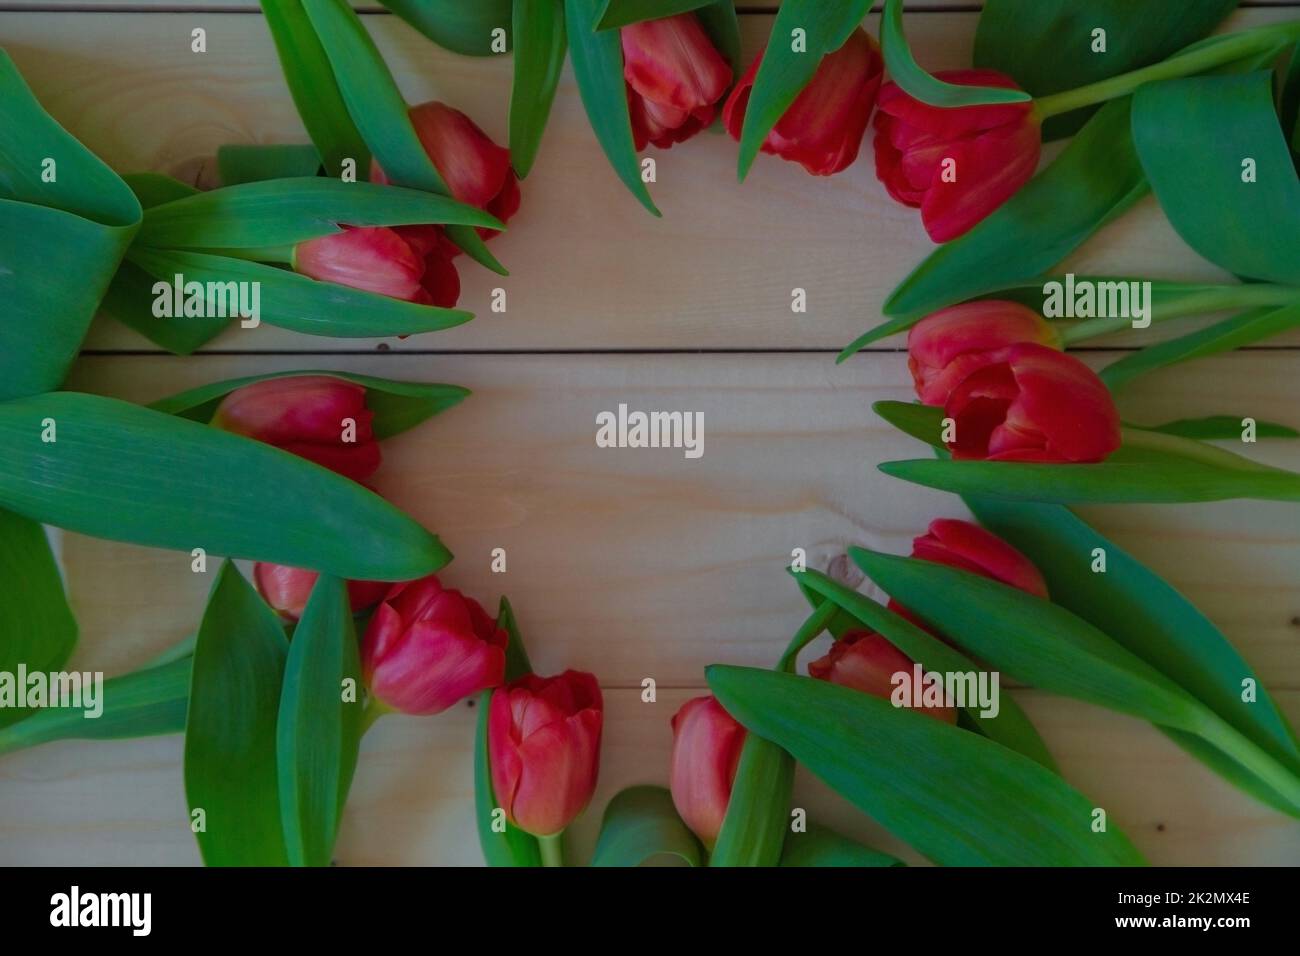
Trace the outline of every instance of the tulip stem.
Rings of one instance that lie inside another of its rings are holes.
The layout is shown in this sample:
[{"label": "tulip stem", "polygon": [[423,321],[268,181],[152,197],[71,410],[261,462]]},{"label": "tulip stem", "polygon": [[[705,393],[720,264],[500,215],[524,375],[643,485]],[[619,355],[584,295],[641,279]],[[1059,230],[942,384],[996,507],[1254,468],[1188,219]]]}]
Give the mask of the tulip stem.
[{"label": "tulip stem", "polygon": [[364,708],[361,720],[360,737],[364,735],[380,717],[391,711],[374,697],[370,696]]},{"label": "tulip stem", "polygon": [[[1188,287],[1186,291],[1157,295],[1150,305],[1150,319],[1152,324],[1163,321],[1241,308],[1284,307],[1300,303],[1300,287],[1260,283]],[[1081,321],[1060,333],[1063,344],[1070,345],[1103,335],[1121,331],[1132,327],[1132,318],[1108,316]]]},{"label": "tulip stem", "polygon": [[554,835],[537,837],[543,866],[548,867],[563,867],[563,831]]},{"label": "tulip stem", "polygon": [[1283,47],[1300,38],[1300,19],[1235,33],[1207,41],[1159,63],[1070,90],[1037,98],[1035,102],[1035,111],[1041,120],[1128,95],[1146,83],[1192,75],[1276,49],[1280,52]]}]

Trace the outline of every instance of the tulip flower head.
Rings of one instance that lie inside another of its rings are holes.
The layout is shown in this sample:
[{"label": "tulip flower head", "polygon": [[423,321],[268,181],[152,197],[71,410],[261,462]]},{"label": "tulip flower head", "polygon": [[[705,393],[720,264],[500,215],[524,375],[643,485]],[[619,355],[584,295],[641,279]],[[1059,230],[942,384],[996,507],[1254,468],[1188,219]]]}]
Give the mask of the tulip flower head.
[{"label": "tulip flower head", "polygon": [[[811,174],[825,176],[840,172],[855,161],[880,88],[884,66],[878,45],[863,29],[857,28],[841,48],[824,57],[811,80],[771,130],[761,147],[762,151],[800,164]],[[723,121],[731,136],[739,141],[750,94],[762,59],[761,52],[733,90],[724,108]]]},{"label": "tulip flower head", "polygon": [[460,293],[460,280],[451,259],[451,249],[437,226],[343,227],[343,231],[298,243],[294,250],[292,264],[295,271],[308,277],[415,303],[450,308],[456,304]]},{"label": "tulip flower head", "polygon": [[624,57],[624,73],[636,149],[641,151],[649,142],[662,149],[684,141],[710,125],[716,116],[718,105],[733,78],[732,69],[714,46],[696,16],[690,12],[664,18],[644,21],[621,28],[620,36]]},{"label": "tulip flower head", "polygon": [[366,406],[366,389],[359,384],[330,376],[307,375],[271,378],[238,388],[224,398],[211,419],[213,426],[270,444],[360,482],[372,476],[380,464],[381,453],[372,431],[373,414]]},{"label": "tulip flower head", "polygon": [[969,375],[983,366],[1004,360],[1010,346],[1023,342],[1032,342],[1058,349],[1062,343],[1054,327],[1035,311],[1015,302],[992,300],[981,300],[953,306],[926,317],[913,326],[908,336],[909,368],[913,377],[917,394],[923,403],[942,407],[955,387]]},{"label": "tulip flower head", "polygon": [[[1035,174],[1041,151],[1041,128],[1031,102],[945,108],[928,105],[913,98],[892,82],[881,89],[875,123],[876,174],[894,199],[908,206],[920,208],[924,227],[934,242],[946,242],[967,232],[1013,195]],[[940,80],[957,85],[1018,88],[1012,78],[993,70],[960,70],[935,73]]]},{"label": "tulip flower head", "polygon": [[548,837],[562,832],[589,804],[597,782],[604,702],[594,675],[568,670],[559,676],[545,678],[531,674],[496,689],[492,695],[488,720],[488,747],[494,797],[512,824],[535,836]]},{"label": "tulip flower head", "polygon": [[[317,571],[261,562],[254,564],[254,579],[257,589],[267,604],[286,620],[295,622],[301,617],[319,575]],[[363,581],[348,581],[346,585],[352,612],[357,613],[375,605],[387,594],[391,585],[385,582]]]},{"label": "tulip flower head", "polygon": [[409,714],[426,715],[442,712],[472,694],[501,685],[504,678],[507,635],[477,602],[452,589],[445,589],[434,575],[419,580],[394,585],[374,612],[363,640],[361,655],[362,673],[372,696],[385,708]]},{"label": "tulip flower head", "polygon": [[[902,673],[908,682],[912,681],[913,661],[895,647],[883,636],[866,630],[847,633],[834,642],[829,652],[821,658],[808,664],[808,673],[812,677],[888,700],[893,696],[895,686],[894,675]],[[955,707],[922,707],[920,712],[948,723],[955,723],[957,717]]]},{"label": "tulip flower head", "polygon": [[686,702],[672,718],[673,741],[670,774],[670,790],[675,807],[680,817],[710,850],[718,838],[729,802],[746,731],[713,696],[702,696]]}]

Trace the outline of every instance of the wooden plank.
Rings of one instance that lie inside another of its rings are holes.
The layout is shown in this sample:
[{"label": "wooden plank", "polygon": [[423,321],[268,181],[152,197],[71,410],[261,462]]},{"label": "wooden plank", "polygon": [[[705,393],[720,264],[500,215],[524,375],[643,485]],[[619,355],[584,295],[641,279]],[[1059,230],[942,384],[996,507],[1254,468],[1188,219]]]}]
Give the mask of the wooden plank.
[{"label": "wooden plank", "polygon": [[[1293,865],[1300,856],[1300,832],[1290,819],[1252,801],[1187,757],[1151,726],[1119,715],[1031,690],[1015,694],[1039,726],[1071,783],[1106,809],[1112,824],[1123,828],[1154,865]],[[180,736],[120,742],[64,742],[0,758],[0,865],[198,865],[199,859],[184,810]],[[471,801],[474,709],[464,706],[434,718],[386,717],[367,737],[335,854],[340,865],[481,865]],[[570,861],[586,862],[594,845],[601,814],[611,795],[627,786],[644,783],[666,785],[672,712],[698,691],[663,690],[654,704],[642,703],[637,689],[607,690],[600,784],[591,806],[568,833]],[[924,860],[801,768],[794,801],[810,818],[916,863]],[[1293,720],[1300,719],[1300,692],[1278,695]]]},{"label": "wooden plank", "polygon": [[[962,514],[956,498],[887,478],[873,468],[881,460],[922,456],[924,450],[871,415],[872,401],[910,397],[903,357],[875,354],[836,368],[822,355],[497,356],[437,357],[390,354],[364,357],[87,357],[77,367],[69,387],[145,401],[209,381],[279,369],[336,367],[389,377],[454,382],[475,390],[472,398],[440,418],[386,443],[378,489],[442,536],[457,558],[446,577],[490,603],[504,590],[514,602],[540,670],[572,666],[595,671],[608,686],[636,687],[647,675],[668,686],[699,686],[704,665],[721,660],[765,667],[773,663],[805,614],[804,603],[783,571],[795,547],[806,548],[811,567],[824,568],[851,543],[900,553],[933,517]],[[1087,512],[1101,527],[1199,602],[1272,686],[1300,688],[1295,583],[1300,574],[1300,524],[1293,504],[1228,501],[1207,505],[1099,507]],[[73,600],[84,629],[83,664],[111,671],[129,668],[192,630],[211,581],[189,571],[189,554],[129,548],[68,535],[63,549]],[[1290,353],[1262,351],[1204,361],[1136,385],[1123,407],[1130,419],[1151,422],[1222,412],[1286,420],[1300,404],[1300,382]],[[594,444],[596,414],[622,403],[633,409],[699,411],[705,416],[704,454],[695,461],[672,449],[599,449]],[[1300,442],[1264,442],[1250,453],[1282,467],[1300,468]],[[507,574],[489,573],[490,552],[497,546],[508,551]],[[1086,353],[1095,365],[1110,356]]]},{"label": "wooden plank", "polygon": [[[703,135],[685,146],[656,154],[663,221],[647,216],[615,180],[591,134],[570,74],[565,74],[536,170],[525,185],[523,209],[494,248],[513,273],[505,281],[472,264],[464,267],[464,305],[481,313],[477,321],[450,331],[385,343],[393,349],[841,348],[876,321],[887,293],[932,249],[914,212],[891,202],[875,178],[868,147],[855,167],[836,177],[813,180],[795,165],[764,156],[743,188],[734,181],[735,145],[726,135]],[[211,177],[211,157],[222,143],[301,141],[305,136],[285,89],[268,35],[259,16],[207,14],[209,53],[200,58],[188,50],[193,14],[0,14],[0,38],[52,114],[119,170],[162,169],[191,179]],[[467,110],[500,142],[505,138],[511,62],[458,57],[438,50],[395,17],[375,15],[366,21],[411,102],[439,96]],[[1138,248],[1149,276],[1215,281],[1227,278],[1180,242],[1150,198],[1087,245],[1065,265],[1077,272],[1129,274]],[[916,16],[908,31],[928,66],[945,67],[967,63],[977,16],[969,12]],[[266,327],[231,331],[212,344],[222,350],[349,349],[377,344],[303,336]],[[87,343],[91,349],[148,349],[148,342],[114,322],[98,323]],[[1287,19],[1292,12],[1269,7],[1240,12],[1229,23],[1236,28]],[[743,20],[747,49],[758,49],[771,18],[750,15]],[[791,289],[808,290],[808,314],[791,314]],[[488,311],[492,288],[508,292],[507,314]]]},{"label": "wooden plank", "polygon": [[[0,10],[25,8],[91,10],[99,8],[127,11],[185,11],[185,5],[178,0],[0,0]],[[938,10],[968,10],[981,8],[984,0],[906,0],[905,9],[920,12]],[[260,6],[253,0],[200,0],[194,5],[203,10],[258,10]],[[742,15],[776,10],[780,5],[780,0],[738,0],[736,5]],[[1242,0],[1242,7],[1300,5],[1300,0]],[[381,12],[385,9],[381,5],[363,0],[351,0],[351,5],[359,11],[370,12]],[[873,5],[873,12],[879,12],[882,4],[878,2]]]}]

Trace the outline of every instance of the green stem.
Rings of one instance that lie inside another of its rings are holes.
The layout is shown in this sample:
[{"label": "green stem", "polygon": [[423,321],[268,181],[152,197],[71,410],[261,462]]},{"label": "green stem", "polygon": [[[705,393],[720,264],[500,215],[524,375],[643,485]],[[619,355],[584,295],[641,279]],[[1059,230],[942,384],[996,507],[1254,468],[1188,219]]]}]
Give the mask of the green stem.
[{"label": "green stem", "polygon": [[563,830],[562,832],[549,836],[537,836],[543,867],[563,867]]},{"label": "green stem", "polygon": [[281,245],[252,248],[220,249],[207,249],[202,251],[211,254],[251,261],[292,265],[294,261],[294,251],[296,247],[291,245]]},{"label": "green stem", "polygon": [[1287,767],[1217,715],[1210,715],[1213,719],[1206,719],[1204,726],[1192,731],[1231,757],[1300,811],[1300,779],[1292,769]]},{"label": "green stem", "polygon": [[[1172,294],[1168,296],[1153,296],[1150,319],[1153,324],[1167,320],[1241,308],[1278,307],[1300,302],[1300,287],[1258,283],[1192,287],[1184,294]],[[1084,320],[1060,333],[1063,343],[1067,345],[1130,328],[1133,320],[1127,317],[1107,317]],[[1120,282],[1133,280],[1115,279]]]},{"label": "green stem", "polygon": [[1192,75],[1251,56],[1300,38],[1300,19],[1227,35],[1153,65],[1070,90],[1035,99],[1035,111],[1041,120],[1128,95],[1146,83]]},{"label": "green stem", "polygon": [[379,718],[393,711],[380,702],[373,695],[367,699],[362,715],[360,732],[362,736],[368,731]]}]

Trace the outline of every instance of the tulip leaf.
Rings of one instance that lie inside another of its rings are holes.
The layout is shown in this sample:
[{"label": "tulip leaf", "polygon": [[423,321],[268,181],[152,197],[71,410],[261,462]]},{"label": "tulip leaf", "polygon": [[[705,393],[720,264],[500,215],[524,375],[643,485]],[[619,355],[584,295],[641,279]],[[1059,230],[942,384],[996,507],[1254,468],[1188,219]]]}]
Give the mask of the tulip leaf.
[{"label": "tulip leaf", "polygon": [[197,188],[167,175],[152,172],[129,173],[122,177],[140,203],[143,210],[175,200],[201,194]]},{"label": "tulip leaf", "polygon": [[[59,671],[71,655],[78,638],[78,625],[67,599],[61,574],[43,527],[39,523],[0,508],[0,578],[9,597],[0,610],[0,674],[16,675],[21,664],[29,673]],[[31,711],[11,706],[0,708],[0,728],[19,720]],[[82,710],[68,711],[83,720]]]},{"label": "tulip leaf", "polygon": [[795,767],[793,758],[777,744],[752,733],[746,735],[737,766],[731,794],[718,838],[708,863],[713,867],[772,866],[778,865],[788,825]]},{"label": "tulip leaf", "polygon": [[217,159],[221,184],[226,187],[260,181],[317,176],[321,170],[321,162],[318,150],[314,145],[257,145],[227,144],[218,148]]},{"label": "tulip leaf", "polygon": [[[739,145],[738,178],[744,180],[769,133],[812,79],[825,56],[839,49],[859,26],[871,5],[871,0],[784,0],[777,12],[771,35],[773,39],[765,49],[746,107]],[[803,31],[807,49],[795,49],[791,38],[795,29]]]},{"label": "tulip leaf", "polygon": [[890,855],[855,842],[828,828],[810,823],[805,832],[794,832],[787,837],[780,862],[781,867],[897,867],[905,865],[902,861]]},{"label": "tulip leaf", "polygon": [[1283,134],[1287,138],[1298,172],[1300,172],[1300,42],[1291,48],[1289,63],[1279,98],[1279,113]]},{"label": "tulip leaf", "polygon": [[[384,6],[443,48],[459,54],[475,56],[488,56],[509,50],[511,39],[511,0],[387,0],[381,0]],[[496,35],[505,45],[505,51],[494,47],[494,32],[499,30],[504,32]]]},{"label": "tulip leaf", "polygon": [[506,650],[505,681],[512,681],[531,673],[532,669],[512,607],[507,599],[503,596],[500,601],[496,625],[507,633],[508,640]]},{"label": "tulip leaf", "polygon": [[[1176,5],[1164,0],[1091,0],[1083,6],[1071,0],[985,0],[975,39],[974,60],[976,67],[995,69],[1014,77],[1019,86],[1036,96],[1061,92],[1162,61],[1208,33],[1237,7],[1239,0],[1186,0]],[[1044,126],[1045,139],[1055,139],[1075,133],[1092,113],[1091,108],[1048,119]]]},{"label": "tulip leaf", "polygon": [[594,867],[634,867],[660,856],[673,856],[690,866],[703,866],[704,852],[695,836],[678,817],[669,791],[659,786],[634,786],[621,791],[611,799],[605,811],[597,844],[590,865]]},{"label": "tulip leaf", "polygon": [[[332,0],[300,0],[328,57],[346,107],[371,152],[393,184],[448,196],[451,191],[423,148],[408,115],[407,106],[386,64],[352,6]],[[452,224],[445,230],[449,238],[475,261],[502,275],[507,273],[472,227]],[[509,27],[508,10],[497,24]],[[472,6],[484,10],[481,3]]]},{"label": "tulip leaf", "polygon": [[[337,178],[342,176],[345,162],[349,160],[354,164],[352,171],[363,174],[369,165],[370,155],[363,138],[349,115],[328,57],[306,13],[301,0],[260,0],[262,11],[276,47],[277,53],[293,102],[314,144],[314,166],[299,175],[313,175],[323,162],[327,175]],[[223,182],[227,185],[239,180],[228,177],[226,160],[218,153]]]},{"label": "tulip leaf", "polygon": [[517,38],[509,116],[509,140],[512,166],[520,177],[526,177],[532,169],[548,119],[567,53],[563,0],[515,0],[513,8],[514,34]]},{"label": "tulip leaf", "polygon": [[1300,759],[1277,756],[1275,749],[1262,747],[1151,664],[1068,609],[974,573],[918,559],[901,558],[850,547],[849,556],[875,582],[920,617],[966,649],[1016,679],[1051,692],[1066,695],[1201,738],[1242,766],[1286,802],[1292,815],[1300,816]]},{"label": "tulip leaf", "polygon": [[123,739],[179,733],[185,729],[192,661],[188,655],[171,662],[148,667],[106,680],[103,685],[103,712],[99,718],[86,719],[82,710],[63,708],[47,708],[36,711],[18,722],[0,729],[0,754],[65,739]]},{"label": "tulip leaf", "polygon": [[5,313],[0,325],[0,400],[44,392],[60,386],[79,350],[93,316],[141,219],[140,204],[124,181],[53,120],[38,103],[7,54],[0,49],[0,299]]},{"label": "tulip leaf", "polygon": [[745,67],[743,59],[739,21],[735,3],[731,0],[713,0],[713,2],[695,9],[695,14],[712,43],[731,67],[733,81],[741,76]]},{"label": "tulip leaf", "polygon": [[305,370],[268,373],[217,382],[195,388],[152,403],[149,407],[205,424],[209,422],[223,399],[234,390],[260,381],[307,376],[325,376],[359,384],[366,388],[366,406],[374,415],[372,426],[375,437],[381,440],[403,432],[458,404],[471,393],[466,389],[452,385],[399,381],[334,370]]},{"label": "tulip leaf", "polygon": [[[1134,94],[1132,128],[1137,151],[1161,206],[1179,235],[1204,258],[1240,276],[1300,285],[1300,183],[1274,107],[1270,72],[1251,74],[1193,77],[1145,85]],[[1198,156],[1194,164],[1183,161],[1189,154]]]},{"label": "tulip leaf", "polygon": [[[939,673],[977,673],[982,669],[964,654],[880,604],[812,569],[795,574],[806,597],[814,605],[820,600],[830,601],[852,618],[856,628],[875,631],[927,671]],[[983,714],[977,702],[972,701],[961,710],[967,727],[1022,754],[1056,773],[1057,767],[1045,743],[1030,720],[1012,697],[1000,694],[998,711],[991,715]]]},{"label": "tulip leaf", "polygon": [[915,99],[936,107],[949,108],[1027,102],[1031,97],[1021,89],[959,85],[947,83],[930,74],[917,63],[908,45],[903,28],[903,0],[885,0],[881,22],[881,43],[885,64],[890,76],[903,91]]},{"label": "tulip leaf", "polygon": [[[1084,619],[1168,677],[1264,749],[1280,759],[1300,760],[1300,753],[1293,732],[1263,684],[1218,628],[1167,582],[1061,505],[1014,503],[972,498],[965,501],[980,523],[1027,555],[1045,576],[1053,601]],[[1242,687],[1249,679],[1257,693],[1250,704],[1242,701]],[[1105,573],[1095,573],[1093,565],[1100,550],[1105,560]]]},{"label": "tulip leaf", "polygon": [[[1183,419],[1152,426],[1130,426],[1191,439],[1206,441],[1219,440],[1240,440],[1244,430],[1245,416],[1233,415],[1217,415],[1191,419]],[[1260,420],[1256,425],[1256,437],[1261,438],[1300,438],[1300,431],[1282,424]]]},{"label": "tulip leaf", "polygon": [[191,823],[205,864],[212,866],[250,866],[285,865],[288,861],[281,824],[276,757],[276,725],[288,644],[278,618],[228,560],[218,573],[199,631],[194,655],[185,741],[184,780]]},{"label": "tulip leaf", "polygon": [[255,248],[293,244],[345,231],[340,223],[352,226],[386,226],[453,223],[497,229],[505,226],[490,214],[441,195],[363,182],[351,183],[315,176],[245,183],[200,193],[148,209],[136,240],[137,246],[207,249]]},{"label": "tulip leaf", "polygon": [[712,4],[715,0],[603,0],[602,9],[598,15],[597,29],[601,31],[626,26],[643,21],[660,19],[696,10]]},{"label": "tulip leaf", "polygon": [[276,754],[284,843],[291,866],[328,866],[356,764],[362,724],[361,680],[357,641],[345,584],[334,576],[320,575],[294,632],[285,664],[276,729]]},{"label": "tulip leaf", "polygon": [[[249,283],[243,288],[256,290],[257,321],[308,335],[361,338],[410,335],[450,328],[472,320],[472,312],[419,304],[304,276],[292,271],[245,259],[195,251],[133,247],[128,253],[128,260],[157,281],[174,287],[177,274],[185,278],[181,293],[163,292],[169,303],[188,303],[191,288],[202,290],[204,313],[234,316],[240,308],[238,283]],[[182,323],[194,321],[190,316],[176,315],[167,321]],[[157,298],[150,287],[150,304]]]},{"label": "tulip leaf", "polygon": [[621,39],[614,31],[597,32],[595,28],[601,0],[564,0],[572,66],[583,103],[593,130],[606,156],[618,177],[647,210],[656,216],[660,215],[641,176],[629,111]]},{"label": "tulip leaf", "polygon": [[1078,793],[1061,778],[1030,759],[988,739],[891,705],[888,701],[822,681],[750,668],[714,665],[705,670],[709,685],[726,710],[750,731],[781,746],[828,785],[926,857],[941,865],[1138,865],[1145,861],[1113,822],[1104,833],[1091,830],[1095,802]]},{"label": "tulip leaf", "polygon": [[[364,487],[315,464],[259,442],[111,398],[60,391],[0,404],[0,440],[7,452],[0,461],[0,506],[40,521],[80,533],[150,546],[250,559],[315,569],[349,579],[394,581],[414,579],[436,571],[451,559],[439,541],[398,509]],[[54,422],[56,441],[42,441],[44,419]]]}]

